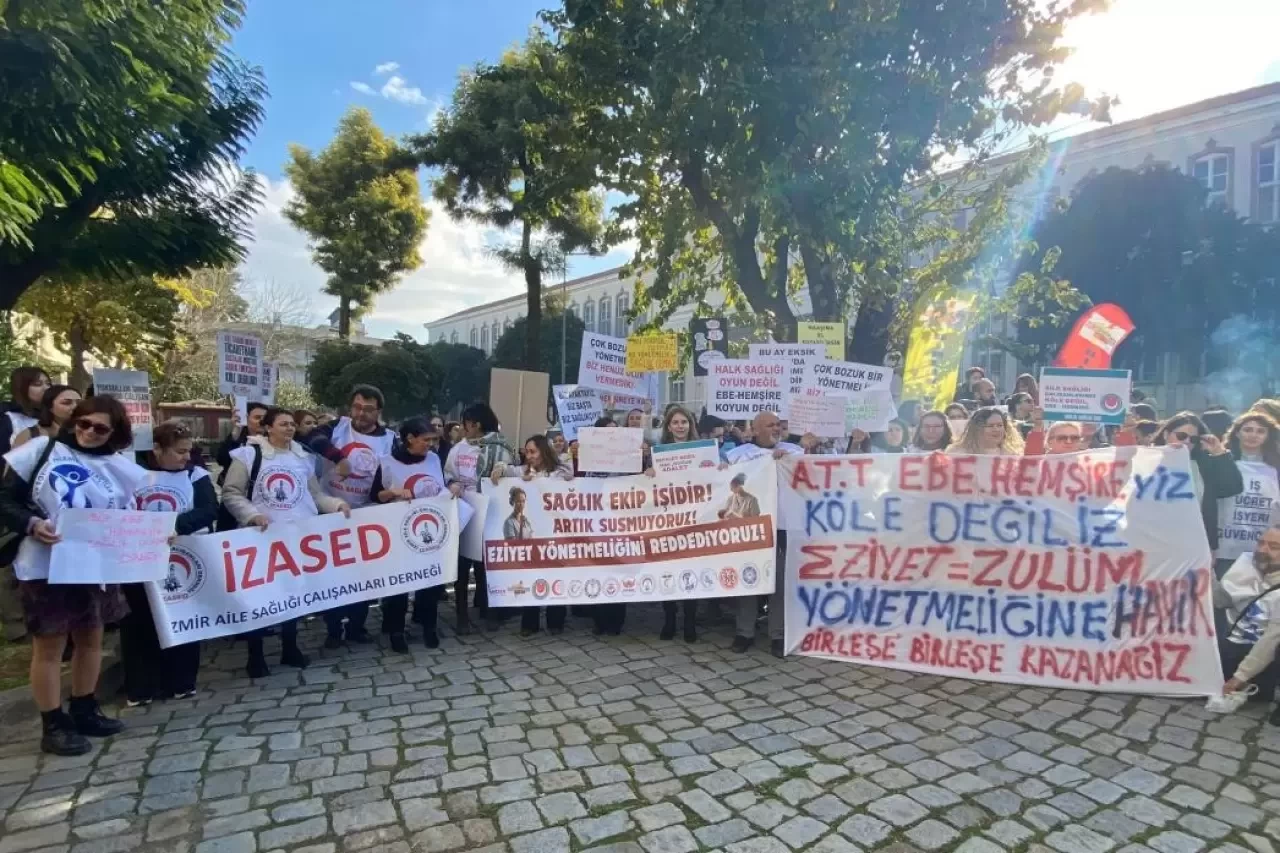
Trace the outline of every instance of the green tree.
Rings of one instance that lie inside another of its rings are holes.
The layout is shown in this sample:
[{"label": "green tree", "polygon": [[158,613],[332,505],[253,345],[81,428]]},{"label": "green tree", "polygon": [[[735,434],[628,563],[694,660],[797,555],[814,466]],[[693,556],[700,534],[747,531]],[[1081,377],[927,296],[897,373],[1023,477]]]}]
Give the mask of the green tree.
[{"label": "green tree", "polygon": [[850,351],[864,361],[883,355],[887,312],[930,288],[910,263],[912,249],[945,232],[954,211],[976,206],[973,221],[950,243],[936,244],[934,269],[954,273],[946,286],[955,287],[985,255],[974,248],[1001,223],[1015,169],[984,176],[958,173],[948,183],[930,186],[946,158],[971,151],[976,165],[1014,132],[1045,122],[1082,99],[1079,87],[1053,88],[1051,71],[1065,53],[1058,43],[1064,26],[1073,16],[1105,6],[1105,0],[1044,4],[1003,0],[981,4],[909,0],[888,4],[872,0],[778,0],[763,2],[569,0],[546,18],[591,102],[615,105],[595,116],[589,128],[608,157],[611,184],[633,199],[619,209],[639,245],[630,271],[653,276],[637,286],[636,312],[657,303],[651,324],[660,326],[679,305],[702,300],[712,288],[724,291],[730,312],[748,304],[781,340],[793,336],[796,317],[788,298],[806,284],[816,320],[843,320],[853,304],[859,313]]},{"label": "green tree", "polygon": [[402,274],[422,265],[418,249],[429,221],[412,159],[378,128],[368,110],[355,108],[343,115],[334,140],[316,156],[301,146],[292,145],[286,171],[297,195],[285,208],[287,219],[310,236],[315,263],[328,275],[325,291],[339,299],[339,337],[345,340],[350,336],[351,319],[371,307],[376,296],[393,288]]},{"label": "green tree", "polygon": [[60,368],[45,362],[37,356],[36,343],[32,335],[24,334],[15,327],[17,319],[8,312],[0,312],[0,382],[7,383],[8,376],[15,368],[26,365],[34,365],[42,367],[49,376],[60,374]]},{"label": "green tree", "polygon": [[[237,271],[227,268],[197,270],[186,279],[185,285],[190,295],[180,306],[172,339],[153,365],[151,383],[153,399],[160,402],[174,402],[195,399],[213,400],[218,398],[216,368],[216,333],[230,324],[245,322],[248,318],[249,305],[241,294],[242,280]],[[175,287],[180,283],[176,280],[172,282]]]},{"label": "green tree", "polygon": [[430,356],[439,371],[439,387],[434,401],[434,409],[441,413],[449,412],[459,405],[464,406],[477,400],[487,400],[491,367],[483,351],[465,344],[440,341],[429,345]]},{"label": "green tree", "polygon": [[38,279],[115,278],[127,280],[154,274],[176,275],[198,266],[236,262],[243,256],[248,220],[261,195],[255,176],[233,168],[260,120],[265,89],[259,71],[244,66],[225,50],[243,9],[238,0],[49,0],[0,4],[0,221],[0,309],[9,309]]},{"label": "green tree", "polygon": [[518,318],[497,342],[490,359],[492,367],[538,371],[548,373],[552,384],[561,384],[562,364],[565,370],[563,384],[572,384],[577,382],[580,354],[585,327],[582,321],[573,314],[549,311],[541,316],[541,338],[548,343],[541,353],[541,361],[534,366],[527,366],[523,345],[528,336],[524,326],[530,321],[528,317]]},{"label": "green tree", "polygon": [[431,360],[429,347],[419,343],[408,335],[398,334],[395,339],[376,348],[339,341],[328,341],[321,344],[308,368],[308,379],[314,399],[324,405],[342,410],[348,403],[351,389],[358,384],[371,384],[381,389],[387,398],[383,416],[391,421],[429,413],[438,385],[438,370]]},{"label": "green tree", "polygon": [[452,216],[504,230],[518,226],[519,240],[496,251],[507,267],[522,273],[526,283],[527,313],[521,359],[510,366],[533,370],[542,362],[540,335],[544,275],[564,271],[568,253],[601,254],[606,244],[603,193],[600,189],[599,153],[591,146],[587,125],[596,111],[576,97],[579,91],[560,56],[543,33],[535,28],[521,49],[509,51],[497,65],[483,65],[462,77],[449,109],[442,113],[433,132],[413,142],[424,164],[444,170],[433,191]]}]

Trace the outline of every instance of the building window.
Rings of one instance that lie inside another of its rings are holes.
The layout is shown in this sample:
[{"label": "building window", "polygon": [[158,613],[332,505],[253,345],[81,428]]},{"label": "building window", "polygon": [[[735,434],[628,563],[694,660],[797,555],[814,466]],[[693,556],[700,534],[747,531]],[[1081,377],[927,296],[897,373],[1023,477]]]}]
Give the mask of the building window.
[{"label": "building window", "polygon": [[586,332],[595,332],[595,316],[594,301],[586,301],[582,308],[582,319]]},{"label": "building window", "polygon": [[575,301],[569,305],[568,310],[571,315],[576,318],[580,317],[579,316],[579,304]]},{"label": "building window", "polygon": [[450,342],[455,344],[458,343],[458,334],[456,330],[453,330],[450,335]]},{"label": "building window", "polygon": [[502,329],[504,334],[510,329],[512,325],[512,321],[508,318],[504,318]]},{"label": "building window", "polygon": [[489,329],[487,325],[481,327],[480,334],[480,349],[487,355],[489,351],[490,344],[489,339]]},{"label": "building window", "polygon": [[616,300],[617,304],[615,323],[615,337],[625,337],[629,334],[627,313],[629,312],[629,298],[625,295],[619,295]]},{"label": "building window", "polygon": [[669,388],[669,403],[678,403],[683,404],[685,401],[685,381],[684,374],[671,374]]},{"label": "building window", "polygon": [[1227,204],[1230,184],[1230,156],[1224,152],[1202,154],[1193,161],[1192,174],[1207,191],[1206,202]]},{"label": "building window", "polygon": [[610,334],[612,330],[612,297],[604,296],[599,300],[598,313],[598,327],[601,334]]},{"label": "building window", "polygon": [[1261,144],[1257,149],[1256,170],[1256,218],[1258,222],[1271,224],[1280,222],[1280,139],[1274,139]]},{"label": "building window", "polygon": [[479,348],[478,331],[476,327],[472,327],[469,332],[470,344],[471,348]]},{"label": "building window", "polygon": [[494,349],[496,349],[500,336],[500,326],[497,320],[495,319],[492,324],[492,341]]}]

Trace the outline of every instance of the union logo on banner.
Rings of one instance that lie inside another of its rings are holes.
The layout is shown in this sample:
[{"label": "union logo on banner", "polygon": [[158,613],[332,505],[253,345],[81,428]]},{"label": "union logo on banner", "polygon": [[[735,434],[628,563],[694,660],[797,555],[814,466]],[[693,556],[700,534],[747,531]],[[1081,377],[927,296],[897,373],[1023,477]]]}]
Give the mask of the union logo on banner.
[{"label": "union logo on banner", "polygon": [[168,604],[174,604],[190,599],[201,589],[207,577],[207,573],[202,561],[194,552],[180,545],[176,545],[171,548],[168,573],[160,585],[164,592],[163,599]]},{"label": "union logo on banner", "polygon": [[449,532],[448,520],[437,508],[429,506],[414,510],[405,516],[401,529],[403,541],[417,553],[429,553],[439,550],[448,538]]}]

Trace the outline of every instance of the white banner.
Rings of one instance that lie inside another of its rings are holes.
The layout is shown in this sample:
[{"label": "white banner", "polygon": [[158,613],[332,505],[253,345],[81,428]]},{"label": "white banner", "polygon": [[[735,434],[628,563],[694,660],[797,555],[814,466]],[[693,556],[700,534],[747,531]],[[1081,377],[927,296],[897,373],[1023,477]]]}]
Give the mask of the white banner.
[{"label": "white banner", "polygon": [[603,405],[595,389],[573,385],[556,385],[552,389],[556,405],[559,424],[566,441],[576,440],[578,429],[592,426],[603,414]]},{"label": "white banner", "polygon": [[451,582],[456,579],[459,523],[456,503],[448,494],[416,501],[377,505],[353,511],[349,520],[338,513],[319,515],[301,522],[272,524],[264,533],[252,527],[221,534],[179,537],[171,552],[167,577],[146,587],[162,647],[263,628],[293,618],[349,604]]},{"label": "white banner", "polygon": [[1280,520],[1280,485],[1275,468],[1265,463],[1237,462],[1246,488],[1240,495],[1219,500],[1218,529],[1219,544],[1216,557],[1220,559],[1234,559],[1245,553],[1254,552],[1256,544],[1268,527]]},{"label": "white banner", "polygon": [[275,405],[275,396],[278,383],[278,367],[276,363],[263,361],[261,365],[260,386],[255,400],[271,405]]},{"label": "white banner", "polygon": [[725,469],[701,469],[689,472],[676,482],[642,476],[579,479],[569,482],[548,477],[534,480],[504,479],[489,494],[485,558],[490,607],[669,600],[765,594],[775,589],[776,473],[772,459],[763,458]]},{"label": "white banner", "polygon": [[807,363],[802,385],[805,393],[812,395],[831,395],[849,397],[871,390],[891,390],[893,371],[883,366],[828,360],[814,360]]},{"label": "white banner", "polygon": [[832,396],[810,396],[802,394],[791,394],[789,406],[789,431],[793,434],[802,435],[809,433],[822,438],[840,438],[847,434],[845,424],[847,400]]},{"label": "white banner", "polygon": [[897,416],[897,408],[891,392],[886,389],[866,391],[849,397],[844,408],[844,418],[846,431],[851,432],[856,429],[868,433],[885,431],[891,419]]},{"label": "white banner", "polygon": [[63,508],[57,515],[56,530],[62,540],[51,547],[48,583],[53,584],[112,584],[154,581],[165,577],[169,563],[169,537],[173,533],[177,514],[172,512],[153,512],[133,510]]},{"label": "white banner", "polygon": [[727,359],[711,363],[707,377],[708,399],[708,414],[730,420],[750,420],[762,412],[772,412],[785,419],[788,415],[789,391],[789,365],[780,361],[765,362],[734,359]]},{"label": "white banner", "polygon": [[681,474],[697,469],[718,467],[721,461],[718,443],[713,439],[656,445],[651,448],[652,463],[656,473],[660,475]]},{"label": "white banner", "polygon": [[225,331],[216,333],[218,388],[220,394],[245,396],[255,400],[261,389],[262,377],[263,344],[261,338],[251,335]]},{"label": "white banner", "polygon": [[1077,454],[1019,457],[930,454],[788,457],[779,463],[781,515],[787,521],[786,648],[793,653],[940,675],[1059,688],[1191,696],[1216,694],[1224,684],[1215,639],[1211,591],[1213,568],[1186,449],[1114,448]]},{"label": "white banner", "polygon": [[582,472],[617,473],[633,474],[642,472],[643,457],[644,429],[621,427],[586,427],[579,430],[578,470]]},{"label": "white banner", "polygon": [[627,373],[625,369],[627,349],[627,340],[585,331],[583,335],[578,375],[578,386],[596,389],[613,394],[644,396],[650,387],[643,374]]},{"label": "white banner", "polygon": [[153,422],[148,372],[143,371],[121,370],[101,368],[95,368],[93,374],[94,393],[115,397],[123,404],[128,414],[133,432],[132,450],[147,451],[153,448],[152,434]]},{"label": "white banner", "polygon": [[793,343],[777,344],[749,344],[749,361],[781,361],[789,365],[789,394],[796,395],[802,393],[804,381],[810,362],[825,360],[826,348],[824,344],[797,344]]},{"label": "white banner", "polygon": [[[483,561],[484,555],[485,520],[489,504],[488,497],[479,492],[465,491],[460,498],[470,507],[469,519],[464,519],[459,547],[459,556],[475,561]],[[494,488],[491,482],[481,483],[481,488]]]},{"label": "white banner", "polygon": [[1128,370],[1067,368],[1042,368],[1039,389],[1039,399],[1045,421],[1076,421],[1118,425],[1124,422],[1131,391],[1131,374]]}]

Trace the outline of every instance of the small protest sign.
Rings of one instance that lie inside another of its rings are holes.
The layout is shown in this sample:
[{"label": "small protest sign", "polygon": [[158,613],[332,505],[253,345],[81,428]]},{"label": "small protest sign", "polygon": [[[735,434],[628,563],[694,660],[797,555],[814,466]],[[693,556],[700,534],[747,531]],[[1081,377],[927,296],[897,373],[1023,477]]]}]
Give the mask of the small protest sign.
[{"label": "small protest sign", "polygon": [[749,420],[762,412],[772,412],[783,418],[787,417],[789,398],[789,365],[780,361],[723,360],[712,364],[708,376],[708,413],[718,417],[737,420]]},{"label": "small protest sign", "polygon": [[134,510],[63,508],[57,516],[56,529],[61,540],[51,548],[48,583],[53,584],[111,584],[159,581],[168,573],[170,551],[169,538],[174,531],[177,513]]},{"label": "small protest sign", "polygon": [[802,385],[804,393],[816,396],[826,394],[848,397],[870,390],[890,390],[893,372],[884,366],[829,360],[815,360],[808,363]]},{"label": "small protest sign", "polygon": [[624,339],[588,332],[583,334],[578,377],[578,386],[594,388],[606,393],[642,396],[648,388],[645,374],[628,373],[626,368],[628,342]]},{"label": "small protest sign", "polygon": [[673,332],[632,335],[627,340],[626,371],[630,373],[639,373],[673,371],[678,368],[678,336]]},{"label": "small protest sign", "polygon": [[1129,370],[1101,370],[1047,367],[1042,370],[1040,384],[1040,403],[1046,421],[1074,421],[1116,425],[1123,424],[1128,406],[1131,386],[1131,375]]},{"label": "small protest sign", "polygon": [[235,332],[222,331],[216,334],[218,385],[219,394],[242,395],[256,400],[262,386],[263,343],[260,337]]},{"label": "small protest sign", "polygon": [[781,361],[789,365],[789,394],[796,395],[802,393],[804,381],[810,362],[823,360],[825,356],[825,348],[818,344],[787,344],[750,344],[749,349],[749,360],[754,361]]},{"label": "small protest sign", "polygon": [[613,427],[586,427],[578,431],[578,460],[579,470],[585,472],[616,473],[640,473],[642,469],[644,430],[639,428]]},{"label": "small protest sign", "polygon": [[603,415],[603,404],[595,389],[582,387],[575,385],[556,385],[553,390],[560,427],[566,441],[575,441],[579,428],[590,427]]}]

